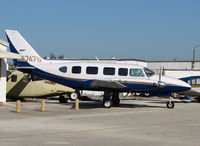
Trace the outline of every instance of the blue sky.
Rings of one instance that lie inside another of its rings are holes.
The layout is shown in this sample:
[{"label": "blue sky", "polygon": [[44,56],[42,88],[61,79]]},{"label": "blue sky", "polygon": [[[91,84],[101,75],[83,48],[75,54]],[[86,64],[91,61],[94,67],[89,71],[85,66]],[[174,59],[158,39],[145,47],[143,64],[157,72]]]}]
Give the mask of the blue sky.
[{"label": "blue sky", "polygon": [[[182,60],[192,60],[192,47],[200,44],[200,0],[98,0],[72,0],[36,0],[32,1],[22,0],[3,0],[1,3],[0,15],[1,13],[0,30],[0,37],[6,40],[4,29],[14,29],[19,31],[32,46],[42,57],[48,56],[51,51],[57,56],[59,55],[63,55],[67,58],[95,58],[96,55],[100,58],[110,58],[114,56],[120,59],[166,60],[171,60],[175,59]],[[196,57],[200,59],[200,48],[198,48]]]}]

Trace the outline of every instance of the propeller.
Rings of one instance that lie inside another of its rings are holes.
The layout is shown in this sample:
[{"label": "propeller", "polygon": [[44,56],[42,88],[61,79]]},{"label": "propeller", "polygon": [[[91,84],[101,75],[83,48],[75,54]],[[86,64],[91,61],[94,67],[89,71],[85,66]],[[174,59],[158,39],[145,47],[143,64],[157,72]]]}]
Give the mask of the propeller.
[{"label": "propeller", "polygon": [[157,85],[158,88],[162,88],[166,86],[166,83],[162,81],[161,80],[163,71],[163,67],[161,67],[160,70],[159,75],[159,79]]}]

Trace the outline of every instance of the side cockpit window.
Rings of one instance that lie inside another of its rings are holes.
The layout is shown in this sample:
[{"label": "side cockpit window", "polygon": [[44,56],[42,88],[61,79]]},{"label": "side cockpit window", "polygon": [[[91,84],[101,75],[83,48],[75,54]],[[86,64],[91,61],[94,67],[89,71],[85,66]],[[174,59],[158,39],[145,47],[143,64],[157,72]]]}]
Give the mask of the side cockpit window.
[{"label": "side cockpit window", "polygon": [[132,68],[130,70],[130,76],[139,77],[144,77],[144,74],[142,69]]},{"label": "side cockpit window", "polygon": [[61,67],[60,66],[59,71],[65,73],[67,72],[67,67],[65,66]]},{"label": "side cockpit window", "polygon": [[144,68],[145,74],[146,72],[147,77],[153,76],[155,73],[151,70],[147,68]]}]

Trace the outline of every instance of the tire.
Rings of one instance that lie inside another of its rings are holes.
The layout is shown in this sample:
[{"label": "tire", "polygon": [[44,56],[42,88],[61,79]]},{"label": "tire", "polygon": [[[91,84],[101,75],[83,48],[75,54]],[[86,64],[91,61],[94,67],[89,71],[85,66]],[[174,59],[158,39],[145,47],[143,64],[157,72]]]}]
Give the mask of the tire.
[{"label": "tire", "polygon": [[103,105],[105,108],[110,108],[111,106],[111,101],[105,101],[104,100]]},{"label": "tire", "polygon": [[75,92],[74,92],[70,94],[70,100],[74,101],[78,98],[78,94]]},{"label": "tire", "polygon": [[175,105],[173,101],[170,102],[169,100],[166,105],[168,109],[169,108],[174,108]]},{"label": "tire", "polygon": [[63,96],[60,96],[59,98],[59,102],[62,103],[67,103],[67,99]]},{"label": "tire", "polygon": [[142,94],[140,93],[135,93],[136,96],[140,96]]}]

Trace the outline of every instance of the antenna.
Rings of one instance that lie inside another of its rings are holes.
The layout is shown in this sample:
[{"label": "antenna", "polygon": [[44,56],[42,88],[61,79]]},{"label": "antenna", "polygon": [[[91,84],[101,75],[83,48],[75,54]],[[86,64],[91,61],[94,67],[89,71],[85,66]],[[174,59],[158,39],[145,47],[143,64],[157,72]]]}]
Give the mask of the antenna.
[{"label": "antenna", "polygon": [[97,56],[95,57],[98,62],[100,62],[99,58]]},{"label": "antenna", "polygon": [[195,59],[195,49],[199,47],[200,47],[200,45],[197,45],[193,47],[193,56],[192,69],[194,69]]}]

